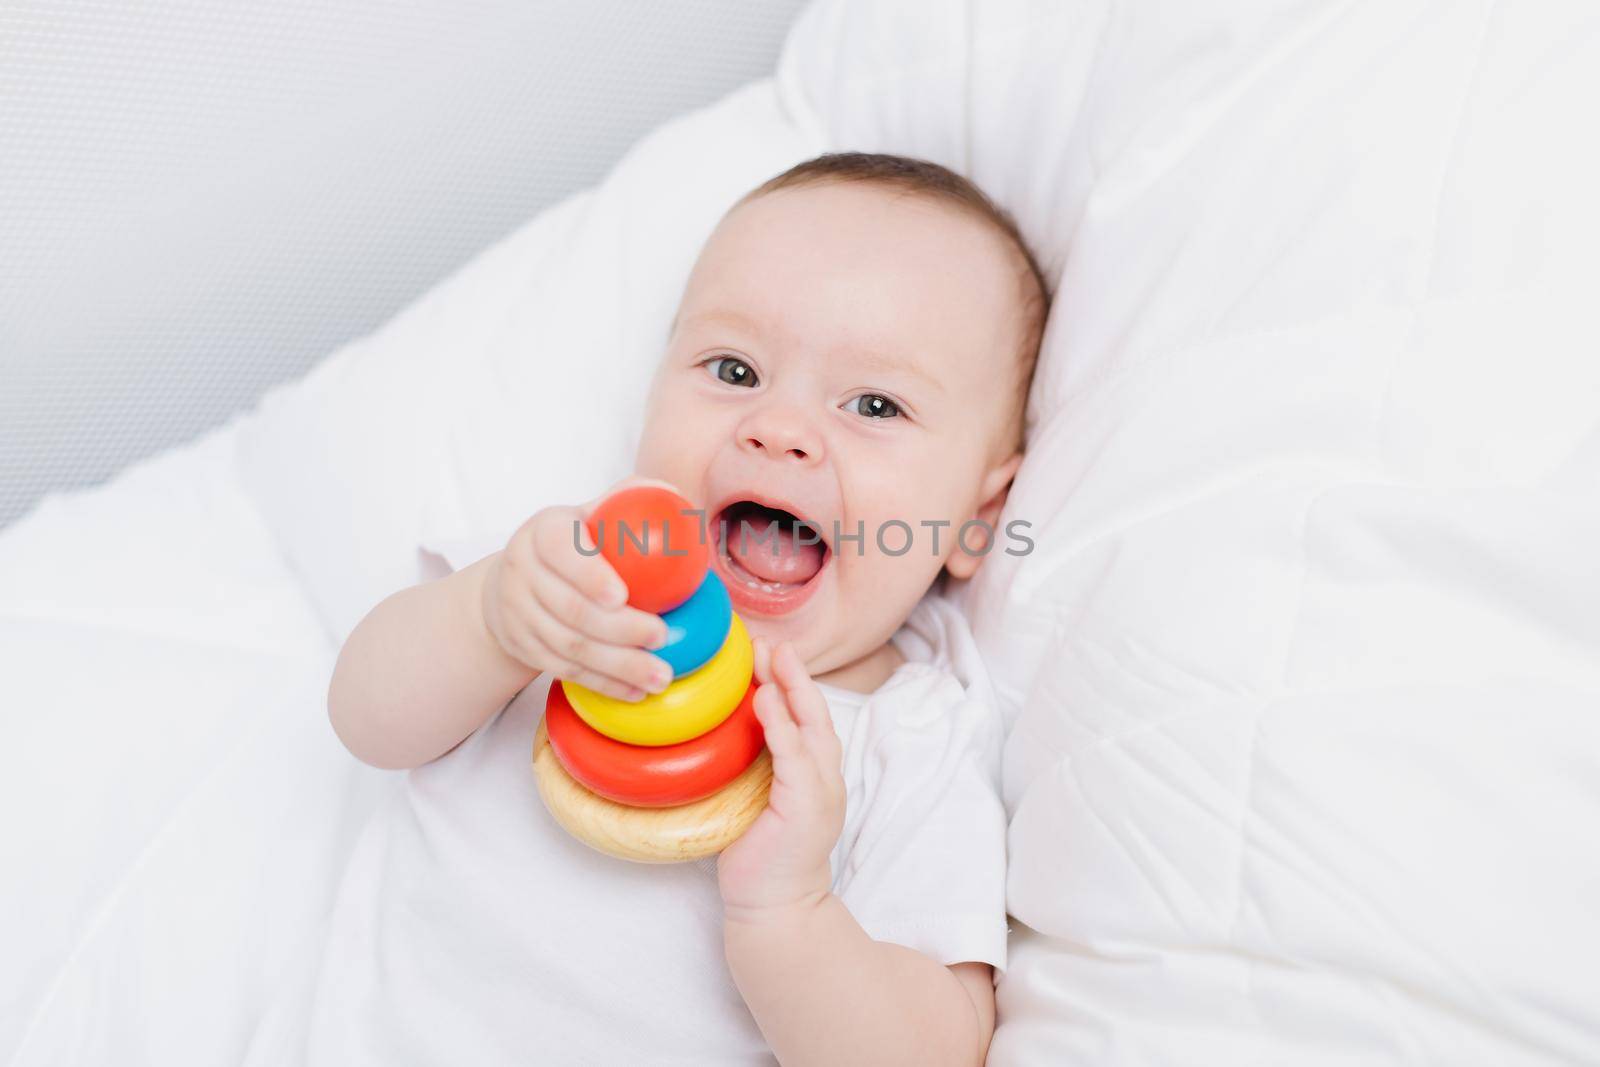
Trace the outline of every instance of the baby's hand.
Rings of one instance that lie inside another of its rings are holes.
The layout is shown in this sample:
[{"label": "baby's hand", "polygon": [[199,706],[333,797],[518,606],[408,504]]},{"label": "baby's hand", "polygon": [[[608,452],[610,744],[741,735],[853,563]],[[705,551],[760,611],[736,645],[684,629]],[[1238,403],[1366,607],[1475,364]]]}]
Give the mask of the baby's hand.
[{"label": "baby's hand", "polygon": [[487,627],[505,653],[529,667],[623,700],[639,700],[648,692],[660,692],[673,678],[668,663],[641,649],[659,647],[666,640],[666,626],[658,616],[626,605],[627,588],[610,564],[598,554],[584,521],[597,502],[581,507],[552,507],[539,512],[519,528],[488,570],[483,589],[482,610]]},{"label": "baby's hand", "polygon": [[755,639],[758,688],[754,703],[773,760],[773,779],[768,806],[740,839],[721,853],[718,864],[719,884],[728,918],[758,921],[791,906],[819,902],[831,887],[830,855],[843,826],[846,794],[840,767],[842,752],[825,699],[789,643],[770,651],[762,638]]}]

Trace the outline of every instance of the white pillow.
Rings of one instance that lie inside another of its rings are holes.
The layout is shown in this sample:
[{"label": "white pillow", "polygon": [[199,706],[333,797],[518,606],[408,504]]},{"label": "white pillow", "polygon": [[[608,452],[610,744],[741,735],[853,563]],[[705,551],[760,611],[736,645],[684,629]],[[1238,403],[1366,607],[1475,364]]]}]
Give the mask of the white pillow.
[{"label": "white pillow", "polygon": [[1600,361],[1592,306],[1600,232],[1600,142],[1588,133],[1600,87],[1600,14],[1591,6],[1180,4],[832,4],[813,10],[791,40],[784,71],[803,86],[831,142],[924,154],[969,172],[1014,213],[1056,281],[1056,301],[1032,398],[1030,451],[1006,515],[1034,522],[1035,553],[994,557],[963,595],[1015,719],[1006,759],[1015,936],[992,1063],[1600,1062],[1592,977],[1600,936],[1600,714],[1600,566]]}]

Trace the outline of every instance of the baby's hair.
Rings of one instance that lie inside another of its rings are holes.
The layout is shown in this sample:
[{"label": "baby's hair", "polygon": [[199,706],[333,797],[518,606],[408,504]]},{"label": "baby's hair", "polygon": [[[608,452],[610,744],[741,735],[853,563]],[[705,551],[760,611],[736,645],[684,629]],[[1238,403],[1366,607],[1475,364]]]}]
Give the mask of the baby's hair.
[{"label": "baby's hair", "polygon": [[1023,416],[1051,300],[1045,277],[1010,213],[997,205],[970,180],[939,164],[926,160],[890,154],[855,152],[827,153],[800,163],[773,177],[740,199],[740,204],[778,190],[831,183],[858,182],[882,185],[949,203],[997,229],[1019,257],[1024,290],[1023,303],[1027,317],[1020,353],[1017,391],[1012,404],[1014,435],[1011,443],[1020,449],[1023,436]]}]

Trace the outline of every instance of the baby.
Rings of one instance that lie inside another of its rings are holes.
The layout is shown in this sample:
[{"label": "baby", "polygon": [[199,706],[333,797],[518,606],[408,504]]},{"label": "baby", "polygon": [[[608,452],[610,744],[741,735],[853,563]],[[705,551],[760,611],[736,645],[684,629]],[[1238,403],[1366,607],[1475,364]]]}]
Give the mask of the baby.
[{"label": "baby", "polygon": [[1005,966],[1004,818],[996,787],[1000,722],[963,621],[931,588],[942,574],[968,579],[990,551],[1014,551],[996,524],[1021,456],[1023,406],[1048,300],[1040,273],[1010,221],[967,181],[930,162],[846,153],[803,163],[748,194],[721,221],[695,264],[651,389],[636,474],[671,485],[705,511],[715,543],[712,562],[756,642],[756,705],[775,767],[769,807],[718,859],[658,868],[609,859],[565,836],[540,806],[528,756],[551,676],[632,700],[665,688],[671,671],[647,650],[665,638],[661,618],[627,606],[621,579],[574,531],[593,505],[544,509],[478,563],[384,600],[354,630],[341,652],[328,697],[333,725],[350,752],[374,766],[417,769],[358,845],[337,901],[306,1036],[313,1060],[332,1062],[629,1063],[939,1064],[981,1064],[994,1024],[993,967]]}]

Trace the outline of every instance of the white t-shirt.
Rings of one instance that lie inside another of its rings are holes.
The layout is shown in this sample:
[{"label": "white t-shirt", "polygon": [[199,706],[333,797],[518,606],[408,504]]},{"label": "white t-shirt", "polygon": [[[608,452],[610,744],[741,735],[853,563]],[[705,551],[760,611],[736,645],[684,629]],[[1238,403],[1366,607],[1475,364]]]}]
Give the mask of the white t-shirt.
[{"label": "white t-shirt", "polygon": [[[549,682],[541,679],[448,755],[416,770],[366,828],[347,866],[319,964],[305,976],[307,1062],[345,1067],[361,1064],[771,1063],[771,1055],[726,970],[715,859],[675,865],[643,865],[606,857],[566,835],[539,799],[529,757]],[[917,949],[939,961],[1005,963],[1005,820],[997,786],[1001,727],[989,684],[963,619],[950,604],[930,596],[894,638],[908,660],[870,697],[823,686],[842,745],[847,804],[844,828],[832,857],[833,889],[870,935]]]}]

